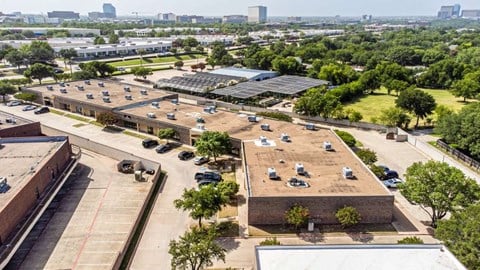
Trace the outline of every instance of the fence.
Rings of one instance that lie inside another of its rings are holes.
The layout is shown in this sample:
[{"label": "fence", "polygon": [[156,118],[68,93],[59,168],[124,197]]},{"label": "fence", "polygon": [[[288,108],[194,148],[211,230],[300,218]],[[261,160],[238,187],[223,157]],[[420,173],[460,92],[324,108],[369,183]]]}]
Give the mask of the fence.
[{"label": "fence", "polygon": [[442,140],[438,139],[436,143],[441,148],[458,159],[464,162],[476,170],[480,170],[480,162],[479,162],[472,158],[466,155],[460,151],[454,148],[450,147],[447,143]]}]

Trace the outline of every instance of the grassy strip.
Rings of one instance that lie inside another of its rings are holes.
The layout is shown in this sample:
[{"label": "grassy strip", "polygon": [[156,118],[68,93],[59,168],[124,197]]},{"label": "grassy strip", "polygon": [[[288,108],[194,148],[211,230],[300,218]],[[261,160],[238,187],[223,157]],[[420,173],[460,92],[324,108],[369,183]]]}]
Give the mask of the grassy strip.
[{"label": "grassy strip", "polygon": [[142,139],[146,139],[151,137],[147,136],[134,132],[128,130],[124,130],[122,133],[126,135],[127,135],[138,138]]},{"label": "grassy strip", "polygon": [[119,269],[127,269],[130,262],[133,258],[134,252],[139,242],[147,221],[153,208],[154,203],[156,199],[158,192],[167,174],[165,171],[162,171],[159,177],[155,182],[153,189],[152,195],[147,203],[145,210],[142,216],[138,225],[135,230],[129,246],[128,247]]},{"label": "grassy strip", "polygon": [[66,114],[65,112],[51,108],[49,108],[51,113],[52,113],[63,116]]},{"label": "grassy strip", "polygon": [[77,123],[79,124],[74,124],[73,127],[78,128],[86,125],[88,124],[82,123]]},{"label": "grassy strip", "polygon": [[91,119],[77,115],[73,114],[64,114],[64,116],[65,116],[72,119],[83,122],[90,123]]},{"label": "grassy strip", "polygon": [[[153,67],[146,67],[154,71],[158,71],[169,70],[173,68],[169,66],[168,66],[157,66]],[[132,71],[130,70],[128,71],[115,71],[112,75],[112,76],[116,76],[132,74]]]},{"label": "grassy strip", "polygon": [[173,63],[177,61],[184,60],[188,60],[197,59],[203,57],[204,57],[204,55],[198,54],[188,54],[190,55],[171,56],[157,57],[147,58],[143,58],[142,62],[141,59],[134,59],[122,61],[117,61],[109,62],[109,64],[115,67],[119,67],[124,66],[122,67],[131,66],[145,64],[166,63]]},{"label": "grassy strip", "polygon": [[104,127],[104,125],[94,120],[92,120],[88,123],[90,124],[101,127]]}]

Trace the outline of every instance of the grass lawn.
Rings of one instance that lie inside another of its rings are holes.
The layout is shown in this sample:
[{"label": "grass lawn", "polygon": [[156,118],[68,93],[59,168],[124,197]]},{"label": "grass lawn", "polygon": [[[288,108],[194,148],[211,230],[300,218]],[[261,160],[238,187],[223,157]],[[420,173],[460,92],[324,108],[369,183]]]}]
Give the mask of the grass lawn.
[{"label": "grass lawn", "polygon": [[134,132],[128,130],[124,130],[123,132],[122,130],[122,133],[127,135],[141,139],[145,139],[150,137],[148,136],[147,136]]},{"label": "grass lawn", "polygon": [[[395,101],[396,97],[393,92],[392,95],[388,95],[386,89],[382,88],[381,90],[377,90],[374,94],[364,96],[359,98],[353,102],[346,104],[345,109],[349,108],[355,110],[359,112],[363,115],[363,121],[371,121],[371,117],[377,117],[382,110],[395,106]],[[453,96],[449,91],[445,90],[425,89],[421,89],[430,94],[435,98],[436,102],[440,105],[444,105],[458,112],[466,103],[463,102],[463,98],[458,98]],[[469,102],[473,102],[470,99]]]},{"label": "grass lawn", "polygon": [[[143,64],[168,63],[173,63],[180,60],[190,60],[205,57],[204,55],[198,54],[191,54],[189,55],[172,56],[160,57],[144,58],[143,60]],[[107,63],[115,67],[119,67],[123,66],[124,67],[131,66],[140,65],[141,63],[140,59],[130,59],[132,60],[118,61],[111,62]]]}]

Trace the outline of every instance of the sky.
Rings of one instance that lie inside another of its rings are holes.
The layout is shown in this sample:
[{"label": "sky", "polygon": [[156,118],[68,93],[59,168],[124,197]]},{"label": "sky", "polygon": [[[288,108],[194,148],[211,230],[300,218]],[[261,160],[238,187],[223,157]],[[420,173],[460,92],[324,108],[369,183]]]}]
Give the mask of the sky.
[{"label": "sky", "polygon": [[[132,12],[138,12],[139,15],[152,16],[157,14],[170,12],[180,15],[186,14],[191,15],[216,16],[238,14],[247,15],[247,6],[262,5],[267,6],[269,16],[359,16],[363,14],[370,14],[374,16],[415,16],[424,15],[435,16],[441,5],[452,5],[456,3],[460,3],[463,9],[480,9],[480,0],[474,0],[376,0],[249,0],[138,0],[134,1],[128,0],[108,0],[117,8],[117,15],[132,15]],[[102,5],[106,0],[0,0],[0,11],[6,13],[17,11],[34,14],[45,13],[54,10],[70,10],[78,12],[82,15],[87,15],[88,11],[102,11]]]}]

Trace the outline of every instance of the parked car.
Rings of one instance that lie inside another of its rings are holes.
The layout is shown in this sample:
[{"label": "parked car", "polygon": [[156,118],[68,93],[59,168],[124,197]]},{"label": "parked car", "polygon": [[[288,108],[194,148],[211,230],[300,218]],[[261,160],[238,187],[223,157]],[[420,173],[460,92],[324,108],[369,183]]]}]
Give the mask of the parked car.
[{"label": "parked car", "polygon": [[382,168],[385,173],[390,170],[389,167],[388,167],[384,165],[377,165],[377,167],[381,168],[381,170]]},{"label": "parked car", "polygon": [[35,110],[34,111],[35,114],[41,114],[46,113],[50,111],[48,107],[41,107]]},{"label": "parked car", "polygon": [[190,159],[194,157],[194,153],[191,151],[182,151],[178,154],[178,158],[181,160],[186,160]]},{"label": "parked car", "polygon": [[199,188],[201,188],[205,186],[213,184],[214,185],[215,185],[219,182],[217,181],[211,180],[205,179],[207,180],[201,180],[197,182]]},{"label": "parked car", "polygon": [[34,105],[28,105],[24,107],[23,106],[22,111],[29,111],[34,110],[38,107]]},{"label": "parked car", "polygon": [[154,146],[157,146],[158,145],[158,141],[156,140],[151,139],[147,138],[142,141],[142,146],[145,148],[150,148]]},{"label": "parked car", "polygon": [[398,178],[393,178],[391,179],[390,179],[383,181],[383,184],[388,188],[397,188],[397,185],[403,183],[404,183],[404,181]]},{"label": "parked car", "polygon": [[399,174],[395,171],[393,170],[389,170],[385,172],[385,175],[384,175],[382,180],[386,180],[395,178],[399,178]]},{"label": "parked car", "polygon": [[194,160],[194,164],[197,165],[201,165],[208,162],[209,160],[209,158],[205,156],[197,156],[199,157],[195,157]]},{"label": "parked car", "polygon": [[207,171],[205,172],[200,172],[196,173],[194,177],[197,182],[201,181],[202,180],[209,180],[218,182],[222,181],[222,177],[220,173],[212,171]]},{"label": "parked car", "polygon": [[22,101],[18,100],[12,100],[14,101],[9,101],[6,105],[10,107],[13,106],[17,106],[22,105]]},{"label": "parked car", "polygon": [[164,153],[170,150],[171,150],[171,149],[170,145],[166,144],[162,144],[158,146],[157,146],[155,150],[158,153]]}]

